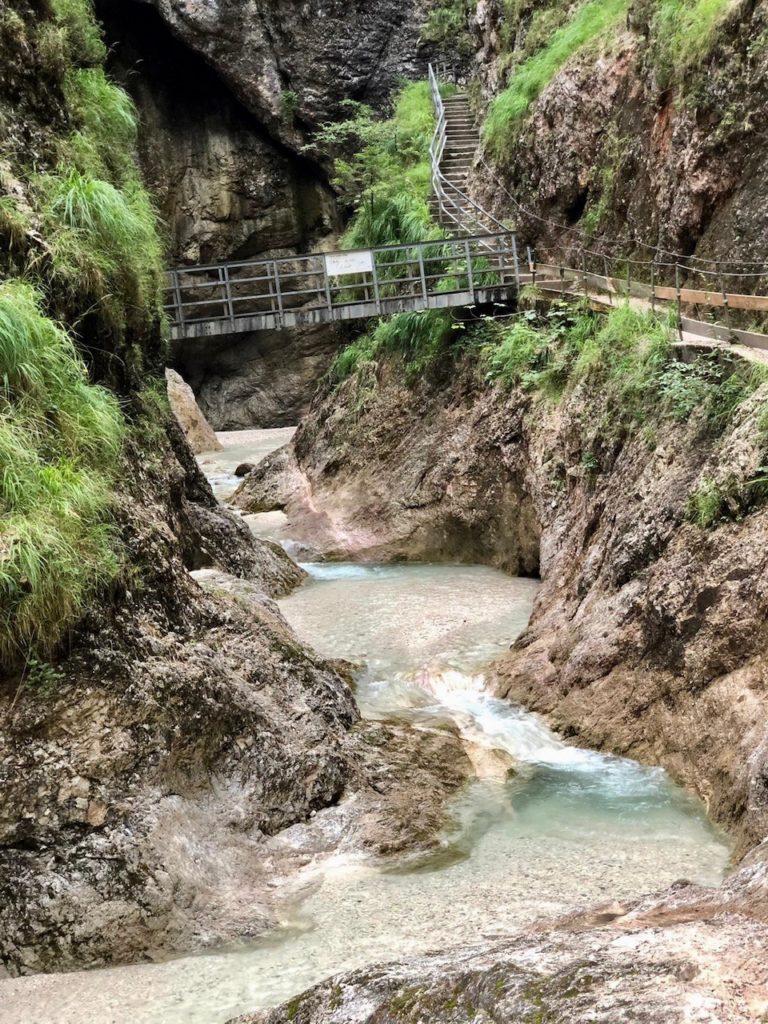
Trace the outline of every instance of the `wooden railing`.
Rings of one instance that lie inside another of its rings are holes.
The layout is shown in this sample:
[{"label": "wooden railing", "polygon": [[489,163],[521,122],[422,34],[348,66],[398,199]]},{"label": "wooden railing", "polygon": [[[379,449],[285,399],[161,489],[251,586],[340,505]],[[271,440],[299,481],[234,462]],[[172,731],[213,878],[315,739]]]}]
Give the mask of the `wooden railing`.
[{"label": "wooden railing", "polygon": [[425,241],[418,243],[259,261],[250,260],[171,270],[166,291],[166,310],[174,339],[299,326],[329,321],[366,318],[403,311],[458,306],[479,302],[510,301],[516,296],[521,280],[514,234],[506,231],[496,234]]}]

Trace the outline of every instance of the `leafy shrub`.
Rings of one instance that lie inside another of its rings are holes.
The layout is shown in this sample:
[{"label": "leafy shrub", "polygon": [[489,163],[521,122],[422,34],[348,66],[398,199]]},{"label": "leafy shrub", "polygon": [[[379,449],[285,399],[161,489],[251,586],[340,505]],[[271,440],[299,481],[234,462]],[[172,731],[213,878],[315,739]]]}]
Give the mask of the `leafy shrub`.
[{"label": "leafy shrub", "polygon": [[349,116],[343,121],[322,126],[312,148],[336,153],[334,183],[348,207],[356,214],[343,242],[346,247],[368,247],[424,238],[430,219],[427,203],[431,179],[429,148],[434,128],[434,114],[428,82],[411,82],[405,84],[397,98],[391,119],[379,120],[370,107],[348,100],[344,105]]}]

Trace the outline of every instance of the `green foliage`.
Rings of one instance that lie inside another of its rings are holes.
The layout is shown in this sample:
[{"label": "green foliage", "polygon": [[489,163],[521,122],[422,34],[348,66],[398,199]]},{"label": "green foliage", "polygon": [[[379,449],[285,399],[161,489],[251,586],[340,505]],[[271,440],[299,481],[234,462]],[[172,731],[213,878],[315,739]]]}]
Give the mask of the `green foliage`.
[{"label": "green foliage", "polygon": [[106,390],[88,383],[86,371],[67,332],[41,313],[39,293],[20,281],[0,284],[0,364],[3,368],[0,401],[0,663],[8,663],[32,651],[49,654],[78,617],[94,589],[112,578],[118,567],[116,542],[109,524],[110,485],[116,466],[123,435],[123,419],[116,401]]},{"label": "green foliage", "polygon": [[704,529],[712,527],[718,520],[722,519],[727,506],[725,495],[712,478],[705,478],[689,499],[689,518],[699,526]]},{"label": "green foliage", "polygon": [[543,367],[548,359],[547,337],[526,318],[513,321],[511,325],[500,332],[502,338],[498,344],[488,346],[486,353],[488,378],[507,388],[511,388],[522,383],[525,376],[531,382],[530,375]]},{"label": "green foliage", "polygon": [[132,366],[140,372],[142,357],[138,342],[158,332],[162,323],[162,286],[164,282],[165,256],[154,209],[140,180],[134,157],[137,130],[135,108],[126,93],[108,80],[102,65],[107,53],[89,0],[48,0],[47,17],[41,18],[26,44],[38,50],[31,57],[59,82],[64,103],[60,124],[72,126],[66,136],[50,133],[50,148],[41,163],[56,170],[37,173],[10,152],[9,169],[24,204],[9,196],[0,200],[0,240],[10,257],[0,261],[6,274],[17,272],[34,281],[46,293],[51,311],[74,325],[87,316],[90,325],[82,331],[92,336],[95,330],[105,332],[100,344],[123,357],[130,346]]},{"label": "green foliage", "polygon": [[567,22],[555,30],[540,50],[525,60],[515,73],[509,86],[497,96],[491,105],[485,127],[485,137],[489,150],[494,158],[502,160],[509,154],[513,140],[513,135],[528,113],[530,106],[569,59],[588,43],[614,30],[626,14],[628,0],[587,0],[578,6]]},{"label": "green foliage", "polygon": [[293,124],[299,104],[299,95],[293,90],[286,89],[281,92],[280,101],[281,114],[284,122],[290,125]]},{"label": "green foliage", "polygon": [[469,20],[474,11],[474,5],[468,0],[434,0],[422,31],[422,41],[435,44],[450,53],[461,56],[468,56],[474,50],[474,41],[469,29]]},{"label": "green foliage", "polygon": [[134,105],[127,94],[108,80],[102,68],[87,68],[68,71],[64,78],[65,96],[73,118],[79,126],[64,148],[63,158],[68,158],[84,173],[107,179],[118,185],[127,182],[138,184],[133,156],[137,133],[137,119]]},{"label": "green foliage", "polygon": [[340,193],[342,201],[356,215],[342,243],[349,248],[365,247],[419,240],[429,237],[430,216],[427,201],[430,189],[429,145],[434,131],[434,114],[428,82],[405,83],[397,98],[392,116],[385,120],[378,120],[370,107],[351,101],[344,104],[348,117],[343,121],[325,125],[316,137],[312,148],[317,151],[336,153],[334,185]]},{"label": "green foliage", "polygon": [[356,215],[343,238],[343,247],[353,249],[392,245],[400,243],[411,244],[440,235],[432,221],[429,208],[425,199],[406,192],[392,193],[387,186],[368,188],[359,206]]},{"label": "green foliage", "polygon": [[730,475],[720,482],[711,477],[705,477],[690,496],[688,506],[688,519],[703,529],[711,529],[728,522],[738,520],[751,511],[764,505],[768,499],[768,466],[761,466],[753,477],[745,481],[739,479],[734,475]]},{"label": "green foliage", "polygon": [[17,200],[12,196],[2,196],[0,200],[0,234],[5,236],[9,250],[20,249],[26,238],[27,233],[31,226],[27,213],[21,209]]},{"label": "green foliage", "polygon": [[[135,166],[136,117],[131,102],[103,73],[106,50],[89,0],[47,0],[35,25],[25,12],[22,27],[31,65],[41,70],[53,89],[44,116],[51,119],[46,149],[34,158],[39,167],[57,169],[36,173],[10,146],[4,149],[3,175],[13,181],[13,194],[0,199],[0,245],[3,274],[21,276],[0,283],[0,664],[27,663],[27,681],[44,689],[55,680],[47,662],[90,601],[119,571],[120,549],[112,522],[113,489],[126,428],[115,396],[91,383],[72,334],[52,318],[65,318],[91,347],[94,364],[113,358],[123,385],[143,379],[144,340],[156,342],[164,261],[154,213]],[[72,134],[56,133],[57,124]]]},{"label": "green foliage", "polygon": [[63,32],[68,63],[83,66],[98,66],[104,63],[107,53],[100,28],[94,17],[92,3],[88,0],[49,0],[56,26]]},{"label": "green foliage", "polygon": [[331,379],[339,383],[355,373],[365,364],[374,361],[383,353],[400,353],[403,357],[407,377],[412,379],[422,373],[437,361],[446,348],[451,334],[450,316],[444,311],[425,310],[398,314],[379,321],[371,333],[360,337],[342,351],[333,363],[330,372]]},{"label": "green foliage", "polygon": [[41,661],[36,658],[29,658],[25,664],[24,682],[27,687],[35,690],[45,697],[53,694],[62,682],[64,678],[64,674],[49,663]]},{"label": "green foliage", "polygon": [[330,377],[336,383],[340,383],[357,372],[361,365],[373,361],[378,351],[376,343],[372,334],[365,334],[351,343],[342,350],[333,362],[329,372]]},{"label": "green foliage", "polygon": [[51,259],[51,279],[56,290],[68,293],[73,301],[89,296],[106,324],[120,332],[131,326],[140,327],[148,316],[160,316],[160,293],[164,261],[162,248],[157,234],[155,216],[146,192],[137,185],[130,184],[120,189],[108,182],[82,173],[74,168],[65,169],[58,174],[40,175],[36,181],[42,220],[46,231]]},{"label": "green foliage", "polygon": [[[593,238],[611,208],[619,170],[626,151],[626,145],[616,132],[610,132],[603,147],[602,166],[598,169],[596,177],[599,190],[599,197],[596,202],[592,201],[582,219],[580,226],[588,239]],[[590,185],[591,196],[595,185]]]},{"label": "green foliage", "polygon": [[682,78],[688,70],[702,63],[710,54],[716,42],[720,28],[732,6],[731,0],[658,0],[656,11],[651,23],[651,45],[660,84],[665,87]]}]

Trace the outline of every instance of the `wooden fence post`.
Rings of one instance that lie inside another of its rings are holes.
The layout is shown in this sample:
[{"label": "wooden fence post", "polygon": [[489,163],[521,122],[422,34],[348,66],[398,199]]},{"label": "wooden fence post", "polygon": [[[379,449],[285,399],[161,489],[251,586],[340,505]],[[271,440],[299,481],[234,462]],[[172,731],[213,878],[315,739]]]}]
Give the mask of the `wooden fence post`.
[{"label": "wooden fence post", "polygon": [[677,315],[677,323],[679,336],[681,341],[683,336],[682,323],[681,298],[680,271],[680,265],[676,260],[675,267],[675,283],[676,293]]}]

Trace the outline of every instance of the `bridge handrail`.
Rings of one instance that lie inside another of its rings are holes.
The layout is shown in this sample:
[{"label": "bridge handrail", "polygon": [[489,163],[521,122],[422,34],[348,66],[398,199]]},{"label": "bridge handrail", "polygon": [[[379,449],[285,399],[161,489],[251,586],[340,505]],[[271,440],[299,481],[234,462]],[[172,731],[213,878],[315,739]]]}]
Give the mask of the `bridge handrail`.
[{"label": "bridge handrail", "polygon": [[373,304],[368,317],[398,310],[386,305],[387,300],[402,300],[407,308],[429,308],[431,298],[459,293],[471,303],[477,289],[506,287],[512,277],[520,284],[514,241],[511,246],[509,231],[458,238],[440,238],[355,250],[259,260],[241,260],[211,265],[175,268],[168,273],[166,309],[176,328],[197,324],[229,322],[233,327],[239,319],[270,317],[278,327],[283,324],[286,312],[294,315],[321,309],[332,320],[335,310],[346,305]]},{"label": "bridge handrail", "polygon": [[423,239],[416,242],[401,242],[367,248],[336,250],[324,250],[313,253],[290,256],[271,257],[266,259],[226,260],[214,264],[185,266],[181,265],[170,268],[166,273],[199,273],[215,271],[222,267],[234,268],[299,262],[341,253],[351,255],[370,252],[374,254],[420,247],[436,246],[453,243],[462,244],[466,241],[481,243],[485,241],[508,238],[512,232],[510,228],[502,225],[499,231],[480,232],[458,238],[445,238]]}]

